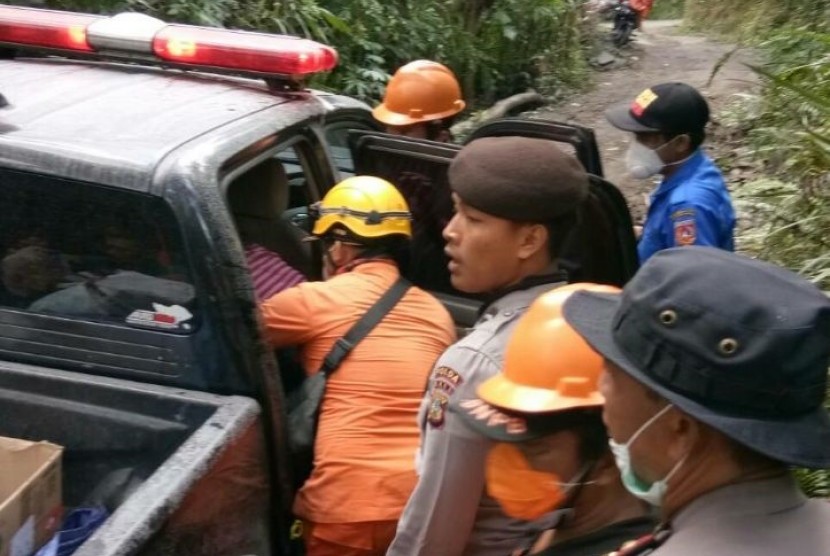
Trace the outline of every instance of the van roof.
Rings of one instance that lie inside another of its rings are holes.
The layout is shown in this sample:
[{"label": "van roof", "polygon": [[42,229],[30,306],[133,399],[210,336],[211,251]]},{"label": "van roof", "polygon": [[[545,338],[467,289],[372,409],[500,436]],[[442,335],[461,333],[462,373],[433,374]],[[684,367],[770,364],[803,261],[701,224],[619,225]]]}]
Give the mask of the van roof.
[{"label": "van roof", "polygon": [[[309,91],[270,93],[264,83],[256,80],[111,62],[91,62],[53,58],[0,60],[0,92],[10,104],[0,110],[0,158],[4,165],[78,179],[87,179],[109,173],[119,174],[119,185],[125,186],[124,181],[134,181],[133,188],[144,189],[160,161],[173,150],[239,120],[253,116],[261,124],[277,128],[272,108],[279,106],[279,126],[283,128],[326,112],[328,103],[320,102],[316,94]],[[282,109],[289,103],[294,105],[291,110]]]}]

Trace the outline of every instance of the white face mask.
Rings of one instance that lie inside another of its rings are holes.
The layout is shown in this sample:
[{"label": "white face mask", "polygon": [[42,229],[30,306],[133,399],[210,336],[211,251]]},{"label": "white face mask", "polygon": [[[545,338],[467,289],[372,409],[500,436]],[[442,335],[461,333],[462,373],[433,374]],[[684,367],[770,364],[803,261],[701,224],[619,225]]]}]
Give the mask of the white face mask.
[{"label": "white face mask", "polygon": [[676,136],[654,149],[650,149],[635,139],[630,143],[629,148],[626,154],[626,165],[629,175],[636,179],[647,179],[659,173],[666,167],[682,164],[691,158],[694,153],[678,161],[670,163],[665,163],[659,155],[660,150],[680,136]]},{"label": "white face mask", "polygon": [[664,168],[665,164],[659,155],[657,151],[667,144],[668,142],[655,149],[651,149],[636,140],[633,139],[626,154],[626,166],[630,176],[636,179],[646,179],[658,173]]},{"label": "white face mask", "polygon": [[609,438],[609,446],[615,459],[615,463],[620,472],[623,485],[632,495],[656,507],[660,507],[667,491],[669,481],[685,461],[685,457],[674,466],[664,478],[649,485],[638,477],[631,464],[630,446],[647,428],[670,409],[673,405],[668,405],[648,420],[624,443],[618,443]]}]

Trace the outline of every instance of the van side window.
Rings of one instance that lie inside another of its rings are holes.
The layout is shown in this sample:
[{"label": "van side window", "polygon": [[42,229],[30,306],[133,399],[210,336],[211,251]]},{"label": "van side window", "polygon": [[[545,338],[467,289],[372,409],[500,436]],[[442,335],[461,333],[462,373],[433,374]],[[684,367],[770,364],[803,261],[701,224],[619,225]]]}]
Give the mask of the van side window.
[{"label": "van side window", "polygon": [[0,169],[0,205],[5,216],[0,223],[0,307],[181,333],[192,332],[196,323],[195,293],[174,214],[161,198],[62,179]]},{"label": "van side window", "polygon": [[244,249],[259,298],[266,298],[313,275],[315,267],[313,263],[310,247],[302,241],[305,234],[293,221],[306,216],[308,205],[316,200],[315,192],[309,181],[300,149],[290,146],[233,176],[226,185],[227,202]]}]

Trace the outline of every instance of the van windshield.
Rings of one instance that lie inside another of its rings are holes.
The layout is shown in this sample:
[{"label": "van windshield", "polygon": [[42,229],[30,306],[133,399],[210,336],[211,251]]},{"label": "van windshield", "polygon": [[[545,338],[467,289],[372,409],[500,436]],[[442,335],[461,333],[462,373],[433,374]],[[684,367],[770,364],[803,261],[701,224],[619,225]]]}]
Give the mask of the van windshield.
[{"label": "van windshield", "polygon": [[0,175],[0,307],[180,333],[192,333],[196,320],[194,313],[195,292],[174,215],[162,199],[139,193],[4,169]]}]

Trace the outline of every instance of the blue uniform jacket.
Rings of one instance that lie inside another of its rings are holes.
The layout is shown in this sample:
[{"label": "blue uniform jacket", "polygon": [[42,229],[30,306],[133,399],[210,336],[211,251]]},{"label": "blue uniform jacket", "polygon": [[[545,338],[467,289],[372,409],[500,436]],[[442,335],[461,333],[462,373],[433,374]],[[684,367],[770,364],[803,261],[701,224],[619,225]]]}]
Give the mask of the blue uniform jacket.
[{"label": "blue uniform jacket", "polygon": [[675,174],[663,180],[657,189],[652,193],[647,217],[638,247],[639,258],[642,263],[659,250],[677,246],[694,245],[706,245],[734,251],[734,237],[735,215],[723,176],[713,161],[699,149],[681,166]]}]

